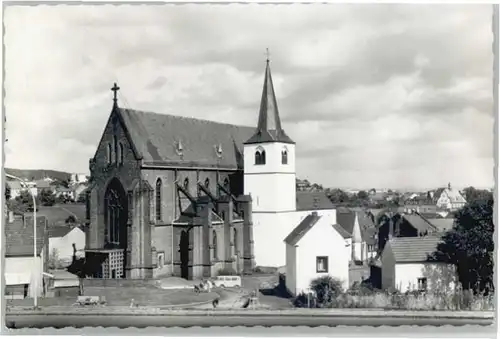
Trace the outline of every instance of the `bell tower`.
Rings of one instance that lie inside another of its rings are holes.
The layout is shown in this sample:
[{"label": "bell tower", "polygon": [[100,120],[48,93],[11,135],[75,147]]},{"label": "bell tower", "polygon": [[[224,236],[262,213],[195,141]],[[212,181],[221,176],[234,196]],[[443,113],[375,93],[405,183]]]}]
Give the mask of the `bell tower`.
[{"label": "bell tower", "polygon": [[290,212],[296,210],[296,181],[295,158],[295,143],[285,132],[282,127],[271,74],[269,56],[266,61],[266,65],[263,88],[257,127],[252,137],[244,143],[244,193],[252,196],[253,214],[268,213]]}]

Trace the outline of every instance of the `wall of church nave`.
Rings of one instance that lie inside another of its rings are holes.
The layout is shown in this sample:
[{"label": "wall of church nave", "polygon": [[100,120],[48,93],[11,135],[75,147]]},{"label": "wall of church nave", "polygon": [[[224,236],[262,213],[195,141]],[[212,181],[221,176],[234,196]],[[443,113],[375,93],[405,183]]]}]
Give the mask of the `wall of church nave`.
[{"label": "wall of church nave", "polygon": [[157,250],[156,258],[159,268],[160,264],[164,266],[171,266],[173,253],[178,246],[178,245],[173,242],[173,226],[156,226],[154,230],[154,235],[152,238],[152,246]]},{"label": "wall of church nave", "polygon": [[252,208],[254,212],[291,212],[296,210],[296,179],[295,174],[273,173],[267,173],[265,174],[245,174],[244,182],[245,194],[248,194],[252,196]]}]

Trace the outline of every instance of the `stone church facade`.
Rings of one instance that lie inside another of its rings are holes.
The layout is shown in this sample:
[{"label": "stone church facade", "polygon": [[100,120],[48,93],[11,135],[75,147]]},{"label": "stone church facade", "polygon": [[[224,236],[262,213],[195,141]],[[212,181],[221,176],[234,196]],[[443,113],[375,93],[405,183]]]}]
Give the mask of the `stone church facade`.
[{"label": "stone church facade", "polygon": [[255,128],[238,126],[182,117],[137,111],[119,107],[115,96],[112,110],[96,152],[89,164],[91,175],[87,209],[88,225],[87,229],[86,258],[88,275],[98,278],[147,278],[172,275],[190,279],[217,275],[221,270],[239,273],[252,270],[254,266],[252,210],[251,196],[243,194],[243,143],[252,136]]}]

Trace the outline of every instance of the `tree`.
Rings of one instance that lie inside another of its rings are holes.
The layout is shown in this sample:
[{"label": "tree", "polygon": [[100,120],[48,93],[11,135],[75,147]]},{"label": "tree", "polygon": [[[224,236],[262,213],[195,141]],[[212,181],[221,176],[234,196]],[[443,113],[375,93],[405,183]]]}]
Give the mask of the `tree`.
[{"label": "tree", "polygon": [[350,199],[350,196],[344,191],[340,189],[334,189],[329,192],[329,199],[335,204],[344,203],[348,203]]},{"label": "tree", "polygon": [[478,200],[486,200],[491,198],[492,200],[492,194],[490,191],[486,190],[476,189],[472,186],[469,187],[464,189],[464,193],[466,201],[470,202]]},{"label": "tree", "polygon": [[23,214],[24,213],[33,211],[33,201],[32,196],[30,192],[26,190],[24,190],[20,192],[20,193],[15,199],[13,203],[11,205],[12,209],[14,212]]},{"label": "tree", "polygon": [[48,190],[42,190],[40,193],[40,201],[43,206],[52,206],[55,204],[56,200],[55,196],[51,190],[50,189]]},{"label": "tree", "polygon": [[457,269],[458,277],[464,289],[470,289],[477,293],[480,292],[488,292],[494,288],[493,273],[493,255],[494,247],[493,234],[494,230],[493,217],[493,198],[488,199],[480,199],[470,202],[455,215],[455,226],[442,237],[443,243],[439,245],[437,250],[432,256],[432,258],[456,265]]},{"label": "tree", "polygon": [[75,222],[77,221],[75,216],[73,215],[71,215],[67,217],[65,221],[66,225],[67,224],[77,223]]},{"label": "tree", "polygon": [[363,200],[367,200],[368,198],[368,194],[367,192],[362,190],[363,191],[359,191],[357,194],[358,199]]}]

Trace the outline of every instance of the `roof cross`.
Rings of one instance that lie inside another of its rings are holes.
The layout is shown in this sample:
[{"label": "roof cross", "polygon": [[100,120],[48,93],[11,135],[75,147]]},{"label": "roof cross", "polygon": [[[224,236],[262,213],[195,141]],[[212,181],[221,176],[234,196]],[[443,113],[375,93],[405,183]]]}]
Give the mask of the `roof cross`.
[{"label": "roof cross", "polygon": [[120,87],[118,87],[116,82],[115,82],[113,87],[110,89],[112,90],[114,94],[113,101],[116,106],[117,104],[117,93],[119,89],[120,91]]}]

